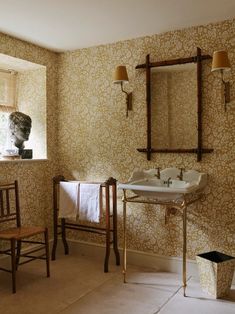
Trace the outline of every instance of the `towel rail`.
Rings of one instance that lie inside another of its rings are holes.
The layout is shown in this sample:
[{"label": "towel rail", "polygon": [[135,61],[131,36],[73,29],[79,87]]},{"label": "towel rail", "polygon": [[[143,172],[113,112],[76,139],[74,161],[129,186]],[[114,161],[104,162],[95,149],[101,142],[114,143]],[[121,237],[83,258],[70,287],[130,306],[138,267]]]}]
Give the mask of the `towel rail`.
[{"label": "towel rail", "polygon": [[[99,183],[102,189],[105,193],[105,227],[97,226],[91,226],[83,224],[73,223],[69,222],[64,218],[58,218],[59,207],[58,200],[59,183],[62,181],[67,181],[64,176],[60,175],[53,178],[53,212],[54,234],[54,238],[52,252],[52,260],[56,260],[56,252],[58,239],[58,235],[61,235],[65,254],[69,254],[69,248],[66,237],[66,229],[70,229],[82,231],[99,234],[105,236],[106,249],[104,261],[104,272],[108,272],[108,268],[110,252],[110,247],[113,243],[113,248],[116,260],[116,265],[120,265],[120,257],[118,249],[117,230],[117,194],[116,179],[110,178],[104,182],[96,182],[80,181],[81,183],[86,184]],[[110,188],[113,191],[110,195]],[[109,205],[111,199],[112,206]],[[110,210],[111,206],[112,208],[112,213]],[[59,224],[59,220],[62,222]]]}]

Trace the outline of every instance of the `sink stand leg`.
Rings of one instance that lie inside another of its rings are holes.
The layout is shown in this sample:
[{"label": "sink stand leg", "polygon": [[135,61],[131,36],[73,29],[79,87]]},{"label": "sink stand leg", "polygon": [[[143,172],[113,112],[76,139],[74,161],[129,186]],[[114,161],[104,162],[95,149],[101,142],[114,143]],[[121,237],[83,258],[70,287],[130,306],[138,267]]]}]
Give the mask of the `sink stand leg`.
[{"label": "sink stand leg", "polygon": [[124,195],[123,200],[123,280],[125,284],[126,282],[126,190],[123,190]]},{"label": "sink stand leg", "polygon": [[186,285],[187,287],[186,280],[186,261],[187,243],[187,207],[184,203],[183,210],[183,292],[184,298],[186,295]]}]

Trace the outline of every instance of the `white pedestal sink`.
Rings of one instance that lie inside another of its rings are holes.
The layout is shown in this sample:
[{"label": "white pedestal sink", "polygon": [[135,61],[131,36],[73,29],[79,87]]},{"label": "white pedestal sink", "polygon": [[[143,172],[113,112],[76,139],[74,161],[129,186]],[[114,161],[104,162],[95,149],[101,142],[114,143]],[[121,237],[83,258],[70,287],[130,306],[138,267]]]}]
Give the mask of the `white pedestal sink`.
[{"label": "white pedestal sink", "polygon": [[[127,210],[127,203],[131,202],[134,203],[144,203],[166,205],[166,210],[168,207],[182,210],[183,226],[183,255],[182,270],[183,292],[184,296],[186,296],[187,277],[186,270],[187,237],[187,207],[200,199],[202,195],[202,191],[206,185],[207,181],[207,174],[193,170],[189,170],[183,173],[182,169],[172,168],[167,168],[161,171],[155,169],[136,171],[134,172],[128,182],[118,184],[118,188],[123,190],[123,236],[124,240],[123,255],[123,272],[124,284],[126,281],[126,253],[127,247],[126,242],[126,222],[127,218],[126,214]],[[126,190],[130,190],[135,193],[135,196],[127,196]]]},{"label": "white pedestal sink", "polygon": [[203,173],[193,170],[189,170],[183,173],[182,170],[175,168],[167,168],[159,172],[155,169],[136,171],[134,172],[128,182],[124,183],[119,183],[118,186],[119,189],[130,190],[139,196],[143,196],[149,198],[154,198],[163,201],[175,201],[183,197],[184,194],[188,194],[196,192],[202,190],[206,186],[207,180],[207,174]]}]

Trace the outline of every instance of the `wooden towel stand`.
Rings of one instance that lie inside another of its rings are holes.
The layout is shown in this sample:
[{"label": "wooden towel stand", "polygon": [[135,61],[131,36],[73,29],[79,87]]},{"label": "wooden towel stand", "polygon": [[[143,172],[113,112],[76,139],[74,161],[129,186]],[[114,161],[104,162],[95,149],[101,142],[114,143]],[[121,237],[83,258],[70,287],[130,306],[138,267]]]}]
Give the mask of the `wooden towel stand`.
[{"label": "wooden towel stand", "polygon": [[[106,240],[106,250],[104,262],[104,272],[108,272],[108,267],[110,252],[110,247],[112,243],[116,259],[116,265],[120,265],[120,257],[118,249],[117,230],[117,196],[116,179],[111,177],[107,181],[100,183],[101,185],[102,192],[106,193],[105,194],[105,215],[106,225],[105,227],[97,226],[91,226],[77,223],[73,223],[68,221],[64,218],[59,219],[58,215],[59,209],[58,199],[59,185],[60,181],[66,181],[63,175],[59,175],[53,178],[53,210],[54,232],[54,239],[52,251],[52,260],[56,260],[56,251],[57,245],[58,235],[61,235],[65,254],[69,254],[69,249],[68,244],[66,238],[66,229],[78,230],[87,232],[96,233],[105,236]],[[112,212],[110,212],[110,187],[112,190]],[[98,183],[100,182],[89,182],[85,181],[80,183]],[[59,225],[59,220],[62,222]],[[58,230],[60,227],[60,231]]]}]

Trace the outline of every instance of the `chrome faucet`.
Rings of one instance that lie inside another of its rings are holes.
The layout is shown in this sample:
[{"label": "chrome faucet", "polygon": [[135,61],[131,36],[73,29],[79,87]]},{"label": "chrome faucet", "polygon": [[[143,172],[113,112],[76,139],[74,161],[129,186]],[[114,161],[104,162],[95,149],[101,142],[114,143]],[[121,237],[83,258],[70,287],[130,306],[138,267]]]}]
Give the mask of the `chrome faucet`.
[{"label": "chrome faucet", "polygon": [[164,180],[164,184],[167,184],[167,187],[171,186],[169,185],[172,184],[172,181],[170,181],[171,179],[171,177],[169,177],[165,182]]},{"label": "chrome faucet", "polygon": [[178,179],[182,181],[183,179],[183,172],[186,170],[184,168],[180,168],[180,174],[178,175],[177,176]]},{"label": "chrome faucet", "polygon": [[157,174],[154,175],[159,179],[160,179],[160,167],[156,168],[157,170]]}]

